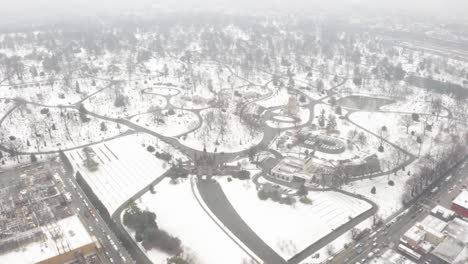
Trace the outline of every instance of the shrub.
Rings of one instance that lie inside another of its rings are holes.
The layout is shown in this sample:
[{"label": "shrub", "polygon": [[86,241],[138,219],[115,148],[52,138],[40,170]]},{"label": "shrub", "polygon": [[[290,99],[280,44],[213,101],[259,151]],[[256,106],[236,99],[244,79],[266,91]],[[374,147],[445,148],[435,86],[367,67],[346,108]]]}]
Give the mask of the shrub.
[{"label": "shrub", "polygon": [[156,149],[152,146],[150,144],[147,148],[147,151],[150,152],[154,152],[155,150]]},{"label": "shrub", "polygon": [[171,154],[162,152],[156,152],[155,155],[157,158],[167,161],[171,160],[172,156]]},{"label": "shrub", "polygon": [[300,202],[304,203],[305,204],[312,204],[312,200],[305,196],[304,196],[300,198]]},{"label": "shrub", "polygon": [[267,200],[269,198],[267,193],[263,190],[259,190],[257,193],[258,198],[261,200]]},{"label": "shrub", "polygon": [[376,194],[376,187],[374,187],[376,186],[372,187],[371,192],[372,194]]},{"label": "shrub", "polygon": [[248,171],[243,170],[239,172],[232,175],[235,178],[241,180],[246,180],[250,179],[250,172]]},{"label": "shrub", "polygon": [[151,227],[143,231],[143,235],[142,233],[143,240],[142,244],[145,249],[157,248],[163,251],[172,255],[176,255],[182,252],[181,241],[176,237],[169,235],[166,231],[162,230],[152,227]]},{"label": "shrub", "polygon": [[380,152],[384,152],[384,148],[381,144],[378,148],[379,153]]},{"label": "shrub", "polygon": [[276,190],[274,190],[270,192],[270,197],[273,201],[278,202],[282,200],[281,198],[281,194]]},{"label": "shrub", "polygon": [[394,181],[393,180],[389,180],[388,183],[389,186],[394,186]]},{"label": "shrub", "polygon": [[295,203],[297,201],[292,197],[288,196],[284,198],[279,202],[285,203],[283,204],[291,205]]}]

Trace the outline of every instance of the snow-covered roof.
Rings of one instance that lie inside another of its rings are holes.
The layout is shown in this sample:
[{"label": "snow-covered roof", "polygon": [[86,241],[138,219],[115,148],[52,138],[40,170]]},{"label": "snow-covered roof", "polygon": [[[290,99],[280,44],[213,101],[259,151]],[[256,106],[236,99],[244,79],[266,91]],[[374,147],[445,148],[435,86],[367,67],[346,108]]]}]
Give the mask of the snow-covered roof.
[{"label": "snow-covered roof", "polygon": [[453,204],[455,204],[463,208],[468,209],[468,191],[464,190],[453,200]]},{"label": "snow-covered roof", "polygon": [[468,247],[465,247],[460,253],[454,261],[453,263],[456,264],[464,264],[468,263]]},{"label": "snow-covered roof", "polygon": [[441,220],[431,215],[427,215],[420,223],[420,225],[423,226],[425,230],[430,231],[442,232],[447,225],[447,222]]},{"label": "snow-covered roof", "polygon": [[462,242],[467,243],[468,243],[468,222],[458,218],[456,218],[448,224],[445,230],[447,234],[456,239]]},{"label": "snow-covered roof", "polygon": [[382,256],[373,259],[370,263],[375,264],[415,264],[415,263],[404,256],[395,251],[391,249],[389,249],[383,253]]},{"label": "snow-covered roof", "polygon": [[431,213],[435,215],[439,215],[443,218],[445,219],[449,219],[451,217],[455,214],[452,210],[446,208],[439,205],[436,205],[431,211]]},{"label": "snow-covered roof", "polygon": [[9,252],[0,256],[2,263],[28,264],[32,263],[36,263],[73,250],[95,242],[95,238],[89,234],[77,216],[73,216],[62,219],[55,223],[51,223],[41,228],[45,236],[43,240],[25,245],[17,250]]},{"label": "snow-covered roof", "polygon": [[465,247],[463,243],[453,238],[449,237],[447,237],[444,241],[439,244],[432,252],[432,254],[436,256],[442,260],[448,263],[452,264],[456,263],[455,261],[458,257],[459,254],[463,251]]},{"label": "snow-covered roof", "polygon": [[272,169],[272,171],[281,173],[292,174],[301,171],[303,166],[304,166],[304,160],[292,157],[287,157],[283,159]]},{"label": "snow-covered roof", "polygon": [[418,225],[413,225],[406,233],[405,231],[404,238],[407,240],[411,240],[417,242],[419,242],[423,240],[426,232]]}]

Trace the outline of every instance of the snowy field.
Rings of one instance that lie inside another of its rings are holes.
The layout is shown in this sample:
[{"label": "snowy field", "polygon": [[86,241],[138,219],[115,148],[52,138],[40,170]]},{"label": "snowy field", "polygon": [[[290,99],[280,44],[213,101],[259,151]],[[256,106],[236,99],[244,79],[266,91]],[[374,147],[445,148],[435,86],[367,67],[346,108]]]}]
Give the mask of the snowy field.
[{"label": "snowy field", "polygon": [[[147,193],[137,200],[138,206],[145,210],[149,210],[155,213],[158,226],[172,235],[177,237],[181,240],[185,253],[193,257],[197,263],[208,264],[240,264],[250,259],[248,255],[233,241],[223,232],[198,203],[192,190],[191,182],[189,179],[183,180],[176,184],[172,184],[170,179],[165,179],[155,187],[155,194]],[[166,264],[165,259],[170,256],[157,250],[153,249],[145,252],[154,264]]]},{"label": "snowy field", "polygon": [[[343,189],[348,192],[361,195],[376,203],[378,205],[379,209],[377,214],[384,219],[390,216],[402,208],[402,199],[405,189],[406,181],[410,178],[404,173],[406,172],[399,171],[395,177],[393,174],[390,176],[384,176],[371,179],[362,180],[356,181],[344,186]],[[388,181],[389,179],[394,181],[395,185],[393,186],[388,185]],[[372,194],[371,189],[376,186],[376,194]]]},{"label": "snowy field", "polygon": [[[321,264],[325,263],[329,258],[334,256],[345,250],[345,245],[353,242],[352,236],[352,232],[353,231],[349,230],[334,240],[334,241],[323,247],[311,256],[302,261],[300,264]],[[361,231],[372,226],[372,216],[356,226],[355,228]]]},{"label": "snowy field", "polygon": [[[413,121],[411,115],[405,114],[390,113],[370,112],[358,112],[350,114],[350,119],[357,124],[364,127],[379,135],[379,131],[384,125],[387,129],[387,132],[383,133],[386,139],[413,154],[423,156],[437,150],[449,147],[452,139],[451,135],[456,133],[455,128],[461,124],[447,121],[446,119],[433,117],[421,117],[420,121]],[[428,124],[432,124],[432,130],[430,131],[424,128]],[[417,143],[417,137],[421,137],[422,144]],[[405,122],[408,122],[408,130],[406,129]]]},{"label": "snowy field", "polygon": [[82,149],[66,152],[67,156],[71,162],[75,170],[80,172],[83,177],[103,203],[111,214],[125,201],[149,184],[166,171],[169,167],[167,162],[159,159],[152,155],[138,143],[135,136],[127,136],[93,146],[91,148],[96,154],[94,158],[99,164],[97,171],[89,171],[84,165],[84,155]]},{"label": "snowy field", "polygon": [[168,115],[166,110],[154,113],[148,113],[136,116],[131,120],[134,122],[164,136],[177,136],[185,133],[195,128],[199,125],[200,121],[197,116],[197,115],[192,112],[185,110],[181,110],[175,109],[173,115]]},{"label": "snowy field", "polygon": [[281,106],[286,106],[290,97],[291,96],[286,88],[282,89],[273,91],[273,95],[268,98],[267,99],[258,101],[257,104],[266,108]]},{"label": "snowy field", "polygon": [[259,199],[254,184],[248,181],[242,181],[234,179],[230,183],[224,178],[218,178],[226,195],[233,206],[246,223],[271,247],[284,258],[288,259],[308,246],[342,225],[349,221],[349,219],[355,217],[371,208],[371,205],[365,202],[337,192],[309,192],[308,197],[312,200],[312,204],[308,205],[298,202],[293,206],[276,203],[269,200],[263,201]]},{"label": "snowy field", "polygon": [[[201,112],[203,122],[202,126],[182,139],[180,142],[185,145],[198,150],[203,150],[204,146],[208,152],[223,152],[227,153],[241,151],[256,145],[260,142],[263,136],[263,133],[254,129],[244,122],[241,121],[239,117],[233,114],[228,110],[226,113],[219,109],[208,109]],[[217,119],[218,123],[214,122]]]}]

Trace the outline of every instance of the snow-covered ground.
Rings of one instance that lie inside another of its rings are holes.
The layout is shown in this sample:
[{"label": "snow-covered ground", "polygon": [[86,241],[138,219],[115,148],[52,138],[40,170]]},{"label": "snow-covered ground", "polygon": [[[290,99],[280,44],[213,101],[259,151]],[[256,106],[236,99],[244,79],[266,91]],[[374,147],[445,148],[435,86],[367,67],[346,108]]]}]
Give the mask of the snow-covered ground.
[{"label": "snow-covered ground", "polygon": [[272,107],[283,106],[287,105],[288,101],[290,97],[291,96],[286,88],[284,88],[277,90],[273,91],[273,95],[268,98],[267,99],[258,101],[257,104],[266,108]]},{"label": "snow-covered ground", "polygon": [[[406,182],[409,178],[404,171],[399,171],[396,176],[392,175],[356,181],[342,187],[344,190],[355,194],[359,194],[369,199],[374,202],[379,206],[378,215],[385,219],[402,208],[402,198],[405,191]],[[395,185],[391,187],[388,183],[389,180],[394,181]],[[376,193],[372,195],[371,189],[376,186]]]},{"label": "snow-covered ground", "polygon": [[[273,120],[269,120],[266,122],[268,126],[275,128],[293,128],[296,126],[300,126],[305,124],[309,121],[310,115],[310,110],[307,108],[303,107],[299,107],[298,109],[298,113],[294,116],[292,116],[284,115],[283,111],[279,111],[277,110],[272,113],[278,114],[273,116]],[[294,118],[298,118],[296,122]]]},{"label": "snow-covered ground", "polygon": [[271,247],[284,258],[288,259],[308,246],[358,215],[369,209],[372,206],[366,202],[359,200],[337,192],[309,192],[308,197],[312,200],[312,204],[309,205],[298,202],[293,206],[276,203],[270,200],[263,201],[258,198],[255,186],[252,182],[233,179],[231,183],[224,178],[218,178],[227,197],[235,209],[247,224]]},{"label": "snow-covered ground", "polygon": [[235,115],[231,112],[229,110],[225,112],[217,108],[215,109],[208,109],[201,112],[203,122],[202,126],[195,131],[182,138],[180,142],[185,145],[198,150],[203,150],[205,146],[208,152],[224,152],[226,153],[235,152],[247,149],[258,144],[261,140],[263,136],[263,133],[255,129],[244,122],[241,121],[239,116]]},{"label": "snow-covered ground", "polygon": [[[15,150],[27,152],[48,151],[56,151],[62,149],[66,149],[100,141],[117,135],[125,131],[125,129],[118,129],[114,123],[90,117],[88,122],[81,122],[79,115],[79,111],[74,109],[46,108],[29,105],[28,106],[20,105],[4,121],[0,129],[0,134],[5,140],[5,146]],[[15,139],[12,140],[12,135]]]},{"label": "snow-covered ground", "polygon": [[[244,261],[249,261],[250,257],[228,236],[224,232],[210,217],[204,210],[198,202],[192,189],[192,184],[191,179],[181,180],[176,184],[171,183],[171,179],[166,178],[155,187],[155,194],[148,192],[136,201],[140,208],[151,211],[155,213],[158,226],[170,234],[179,238],[182,242],[185,254],[189,255],[195,259],[195,263],[212,264],[224,263],[227,264],[240,264]],[[145,252],[154,264],[165,264],[168,255],[155,249]]]},{"label": "snow-covered ground", "polygon": [[[411,153],[415,155],[423,156],[427,154],[433,153],[441,149],[449,147],[452,139],[451,134],[457,133],[450,128],[451,124],[455,127],[456,124],[451,123],[444,118],[438,118],[431,116],[420,117],[419,121],[413,121],[411,115],[407,114],[372,112],[358,112],[350,114],[350,120],[361,126],[366,128],[379,135],[381,129],[385,126],[388,132],[382,133],[386,139]],[[424,129],[427,124],[432,125],[432,130]],[[417,143],[417,137],[421,137],[422,144]],[[408,130],[405,128],[405,122],[408,122]]]},{"label": "snow-covered ground", "polygon": [[175,109],[173,115],[168,115],[168,110],[164,110],[154,113],[148,113],[136,116],[131,120],[140,125],[144,126],[150,129],[155,132],[165,136],[177,136],[181,134],[185,133],[197,127],[200,121],[195,113],[187,110],[183,110]]},{"label": "snow-covered ground", "polygon": [[[352,232],[353,231],[349,230],[333,241],[316,252],[316,253],[302,261],[301,264],[321,264],[326,262],[329,258],[334,256],[338,254],[345,249],[345,245],[353,242],[352,236]],[[355,228],[361,231],[368,228],[372,227],[372,216],[356,226]]]},{"label": "snow-covered ground", "polygon": [[116,139],[90,147],[95,153],[94,160],[99,163],[97,171],[90,171],[85,167],[84,162],[85,157],[82,149],[65,152],[74,167],[75,171],[79,171],[88,184],[103,203],[111,214],[125,201],[163,174],[169,167],[167,162],[157,158],[145,149],[142,145],[138,143],[136,136],[132,135]]}]

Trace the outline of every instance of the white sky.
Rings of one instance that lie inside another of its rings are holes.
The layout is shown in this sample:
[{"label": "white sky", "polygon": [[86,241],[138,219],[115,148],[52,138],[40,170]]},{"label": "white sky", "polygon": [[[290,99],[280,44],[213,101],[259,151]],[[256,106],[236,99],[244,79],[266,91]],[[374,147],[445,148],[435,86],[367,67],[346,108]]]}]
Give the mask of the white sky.
[{"label": "white sky", "polygon": [[368,8],[384,10],[384,11],[393,9],[412,14],[435,15],[450,17],[459,16],[468,14],[468,0],[0,0],[0,16],[8,16],[10,20],[16,18],[20,19],[26,16],[37,15],[41,16],[54,15],[73,13],[87,14],[91,15],[117,9],[129,10],[158,5],[164,7],[169,6],[186,10],[193,8],[212,10],[219,7],[228,10],[233,9],[238,10],[265,9],[288,10],[316,10],[319,8],[348,10],[351,6],[355,10],[359,10]]}]

